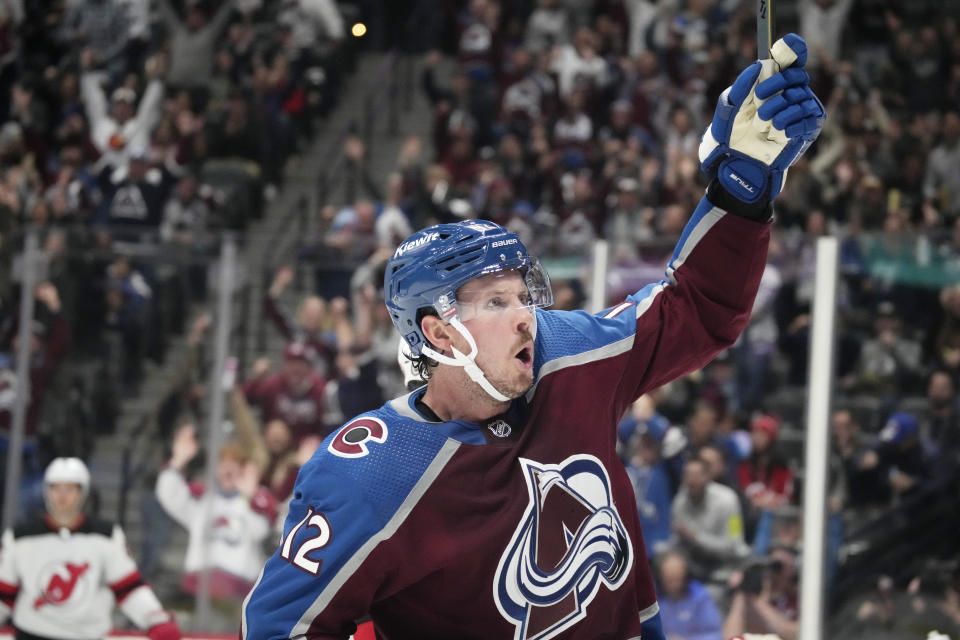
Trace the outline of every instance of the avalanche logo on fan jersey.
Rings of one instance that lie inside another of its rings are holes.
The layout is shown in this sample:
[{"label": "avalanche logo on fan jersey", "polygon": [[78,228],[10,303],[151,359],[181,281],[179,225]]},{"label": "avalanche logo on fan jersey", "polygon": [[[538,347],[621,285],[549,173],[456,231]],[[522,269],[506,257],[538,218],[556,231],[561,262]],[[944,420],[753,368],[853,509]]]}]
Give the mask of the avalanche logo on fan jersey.
[{"label": "avalanche logo on fan jersey", "polygon": [[608,589],[616,590],[624,583],[633,561],[632,544],[612,499],[608,474],[597,458],[589,455],[574,455],[557,465],[542,464],[520,457],[530,501],[523,517],[499,563],[493,585],[494,599],[502,615],[517,628],[513,640],[545,640],[553,638],[585,617],[587,608],[602,584]]},{"label": "avalanche logo on fan jersey", "polygon": [[214,541],[218,540],[230,546],[236,546],[242,543],[243,537],[243,523],[235,518],[231,518],[229,513],[216,515],[208,530],[208,540]]}]

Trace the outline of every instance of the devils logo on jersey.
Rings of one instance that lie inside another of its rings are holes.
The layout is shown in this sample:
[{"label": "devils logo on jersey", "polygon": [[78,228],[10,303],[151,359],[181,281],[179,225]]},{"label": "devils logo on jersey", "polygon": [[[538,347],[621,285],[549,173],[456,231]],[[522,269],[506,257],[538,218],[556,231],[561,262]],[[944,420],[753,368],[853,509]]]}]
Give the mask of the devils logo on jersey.
[{"label": "devils logo on jersey", "polygon": [[89,562],[78,565],[68,562],[63,565],[54,568],[42,590],[41,595],[34,601],[34,608],[39,609],[46,605],[59,605],[64,603],[70,598],[84,574],[89,568]]},{"label": "devils logo on jersey", "polygon": [[554,637],[586,616],[587,608],[602,584],[610,590],[616,590],[624,583],[633,561],[632,544],[611,497],[609,475],[596,457],[576,454],[556,466],[519,458],[530,500],[522,518],[499,562],[493,586],[495,602],[502,615],[516,627],[515,640],[546,640]]}]

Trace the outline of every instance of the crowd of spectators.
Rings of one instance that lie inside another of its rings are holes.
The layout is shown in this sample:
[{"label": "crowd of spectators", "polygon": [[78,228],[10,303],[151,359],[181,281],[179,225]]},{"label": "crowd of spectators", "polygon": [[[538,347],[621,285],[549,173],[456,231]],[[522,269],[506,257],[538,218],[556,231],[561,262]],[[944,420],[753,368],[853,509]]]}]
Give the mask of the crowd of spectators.
[{"label": "crowd of spectators", "polygon": [[170,334],[181,332],[189,303],[205,299],[209,266],[219,244],[217,231],[243,229],[281,189],[286,161],[304,147],[320,118],[334,106],[338,84],[356,52],[345,40],[342,16],[333,0],[266,2],[259,0],[61,0],[42,2],[0,1],[0,350],[5,391],[0,414],[0,431],[5,445],[16,391],[15,342],[25,229],[38,232],[40,253],[31,364],[32,392],[27,421],[26,475],[34,480],[53,455],[89,455],[94,436],[113,430],[121,397],[136,395],[146,361],[163,362]]},{"label": "crowd of spectators", "polygon": [[[857,620],[895,633],[894,595],[915,612],[935,610],[959,629],[956,576],[930,573],[920,553],[888,576],[855,562],[854,543],[880,554],[870,525],[952,485],[960,456],[960,54],[957,1],[801,0],[777,28],[796,30],[811,46],[810,74],[830,117],[818,145],[793,168],[777,204],[769,256],[750,324],[739,341],[703,370],[638,400],[618,428],[622,460],[635,486],[647,549],[654,560],[665,629],[670,638],[707,639],[749,633],[797,634],[803,410],[816,238],[829,234],[842,239],[836,403],[831,423],[828,577]],[[550,265],[589,255],[595,239],[611,244],[610,301],[660,276],[669,251],[706,186],[695,154],[719,92],[755,57],[754,4],[741,0],[422,0],[408,3],[422,50],[418,81],[431,107],[431,135],[405,137],[392,171],[374,175],[364,140],[349,136],[343,150],[345,170],[363,192],[349,202],[322,202],[319,234],[301,240],[294,258],[313,266],[315,290],[292,292],[300,264],[279,264],[259,301],[270,328],[287,346],[211,392],[229,394],[229,442],[217,456],[216,487],[191,485],[198,470],[196,427],[204,422],[206,317],[190,329],[190,353],[160,421],[171,455],[144,507],[143,574],[155,576],[174,521],[190,531],[181,589],[194,594],[198,569],[213,568],[225,628],[256,572],[230,563],[239,550],[271,548],[299,466],[341,421],[407,390],[397,359],[398,338],[382,303],[383,265],[409,231],[433,223],[483,217],[506,225]],[[132,0],[89,0],[63,11],[2,1],[15,64],[0,69],[0,89],[11,94],[0,135],[0,257],[9,258],[16,231],[29,221],[43,228],[50,282],[39,289],[38,368],[62,359],[71,327],[95,354],[108,346],[134,356],[109,359],[114,380],[134,383],[141,354],[156,353],[154,301],[162,276],[129,252],[83,263],[83,287],[67,277],[66,251],[163,244],[195,257],[212,249],[206,231],[238,224],[226,188],[240,177],[266,199],[281,185],[282,165],[337,94],[343,24],[321,1],[189,0],[181,6]],[[558,307],[582,308],[585,279],[574,275],[553,282]],[[203,504],[217,511],[216,552],[199,556]],[[209,164],[218,158],[243,159],[224,187],[211,189]],[[183,274],[187,292],[202,300],[207,274],[195,268]],[[0,277],[5,312],[15,277]],[[910,517],[888,527],[909,539]],[[858,637],[853,624],[830,637]],[[953,508],[939,526],[958,522]],[[947,555],[942,542],[925,553]]]}]

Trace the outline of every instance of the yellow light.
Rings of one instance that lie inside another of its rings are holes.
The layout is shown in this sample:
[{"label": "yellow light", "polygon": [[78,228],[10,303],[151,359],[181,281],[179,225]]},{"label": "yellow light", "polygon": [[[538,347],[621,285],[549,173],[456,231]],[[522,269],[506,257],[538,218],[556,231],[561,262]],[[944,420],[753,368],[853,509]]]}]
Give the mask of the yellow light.
[{"label": "yellow light", "polygon": [[367,30],[367,29],[364,23],[359,22],[352,25],[351,32],[353,36],[358,38],[364,36]]}]

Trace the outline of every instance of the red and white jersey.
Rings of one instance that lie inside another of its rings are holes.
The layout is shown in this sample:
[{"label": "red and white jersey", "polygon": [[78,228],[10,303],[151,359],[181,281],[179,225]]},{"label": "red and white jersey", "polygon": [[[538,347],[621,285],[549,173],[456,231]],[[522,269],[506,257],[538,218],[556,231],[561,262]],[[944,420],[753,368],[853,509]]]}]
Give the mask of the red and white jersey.
[{"label": "red and white jersey", "polygon": [[[262,487],[249,500],[240,493],[226,494],[218,490],[206,491],[201,483],[189,484],[179,471],[167,466],[157,477],[156,492],[158,500],[171,517],[189,531],[189,538],[185,566],[186,572],[196,572],[209,567],[219,569],[250,583],[255,581],[265,560],[262,546],[266,538],[273,533],[272,524],[276,514],[276,503],[269,491]],[[210,523],[207,545],[203,544],[205,518],[209,511]]]},{"label": "red and white jersey", "polygon": [[112,609],[116,602],[127,616],[142,629],[170,620],[151,588],[144,583],[127,549],[123,532],[119,526],[87,517],[75,529],[58,527],[46,519],[37,520],[4,532],[0,554],[0,608],[4,617],[12,611],[12,622],[15,627],[32,635],[67,640],[103,638],[112,626]]}]

